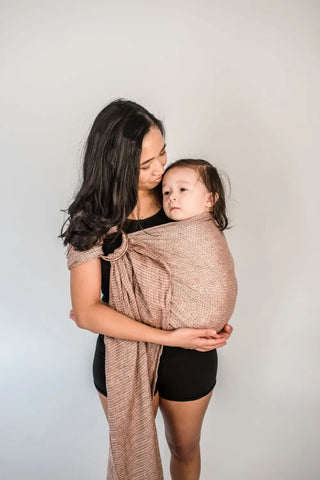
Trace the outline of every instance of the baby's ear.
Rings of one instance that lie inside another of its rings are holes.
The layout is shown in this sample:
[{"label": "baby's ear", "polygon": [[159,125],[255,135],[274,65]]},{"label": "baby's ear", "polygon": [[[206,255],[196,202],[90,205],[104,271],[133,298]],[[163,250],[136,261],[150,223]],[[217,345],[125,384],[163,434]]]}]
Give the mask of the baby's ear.
[{"label": "baby's ear", "polygon": [[218,193],[215,193],[213,198],[213,194],[211,191],[208,195],[207,202],[207,206],[211,208],[213,208],[213,205],[218,201],[219,197]]}]

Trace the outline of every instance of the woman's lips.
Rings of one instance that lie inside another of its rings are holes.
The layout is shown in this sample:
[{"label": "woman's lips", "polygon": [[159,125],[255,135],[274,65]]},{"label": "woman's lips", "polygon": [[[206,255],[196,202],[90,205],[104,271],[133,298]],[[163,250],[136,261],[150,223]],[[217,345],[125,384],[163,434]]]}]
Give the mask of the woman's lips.
[{"label": "woman's lips", "polygon": [[160,183],[161,179],[162,181],[162,177],[161,175],[158,179],[154,180],[154,183]]}]

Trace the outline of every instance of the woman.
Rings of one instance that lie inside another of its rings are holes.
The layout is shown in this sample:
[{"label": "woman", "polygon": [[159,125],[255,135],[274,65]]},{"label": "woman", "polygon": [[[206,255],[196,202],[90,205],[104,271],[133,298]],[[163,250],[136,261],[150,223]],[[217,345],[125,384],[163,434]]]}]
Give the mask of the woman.
[{"label": "woman", "polygon": [[[166,436],[171,453],[170,471],[173,479],[198,479],[200,474],[200,450],[199,446],[201,426],[215,383],[217,364],[216,349],[224,345],[232,332],[232,327],[227,325],[220,334],[215,334],[209,329],[182,328],[171,331],[164,331],[138,322],[119,313],[107,306],[109,285],[109,264],[97,258],[88,259],[71,270],[71,292],[74,317],[78,326],[100,334],[98,338],[94,362],[94,379],[105,413],[108,419],[108,404],[104,373],[104,348],[103,335],[123,339],[164,345],[158,373],[157,391],[152,402],[155,415],[159,405],[164,419]],[[169,221],[162,210],[159,187],[166,162],[163,124],[142,107],[130,101],[118,100],[108,105],[98,115],[88,136],[83,168],[83,183],[74,201],[69,208],[69,224],[62,234],[65,244],[70,244],[78,251],[87,251],[100,242],[110,227],[117,226],[127,232],[149,227]],[[119,245],[119,237],[104,245],[104,253],[108,254]],[[103,295],[102,303],[100,294],[101,288]]]}]

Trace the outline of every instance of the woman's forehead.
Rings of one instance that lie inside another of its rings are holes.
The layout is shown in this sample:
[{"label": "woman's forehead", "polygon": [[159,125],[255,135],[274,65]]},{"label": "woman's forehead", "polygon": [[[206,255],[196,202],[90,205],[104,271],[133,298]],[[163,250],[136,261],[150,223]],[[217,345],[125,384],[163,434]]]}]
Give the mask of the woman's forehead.
[{"label": "woman's forehead", "polygon": [[143,161],[150,160],[159,155],[159,154],[164,147],[164,140],[162,135],[158,127],[151,127],[147,134],[144,136],[142,144],[141,159]]}]

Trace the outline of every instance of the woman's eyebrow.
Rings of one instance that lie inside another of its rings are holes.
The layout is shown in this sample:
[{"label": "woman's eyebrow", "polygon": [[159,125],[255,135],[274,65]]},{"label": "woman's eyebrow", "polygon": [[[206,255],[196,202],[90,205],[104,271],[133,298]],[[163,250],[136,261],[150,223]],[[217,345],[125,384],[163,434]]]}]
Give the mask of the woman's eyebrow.
[{"label": "woman's eyebrow", "polygon": [[[144,161],[144,162],[139,165],[142,166],[151,161],[156,157],[153,157],[149,159]],[[166,147],[166,143],[165,142],[162,148],[159,153],[161,154]]]}]

